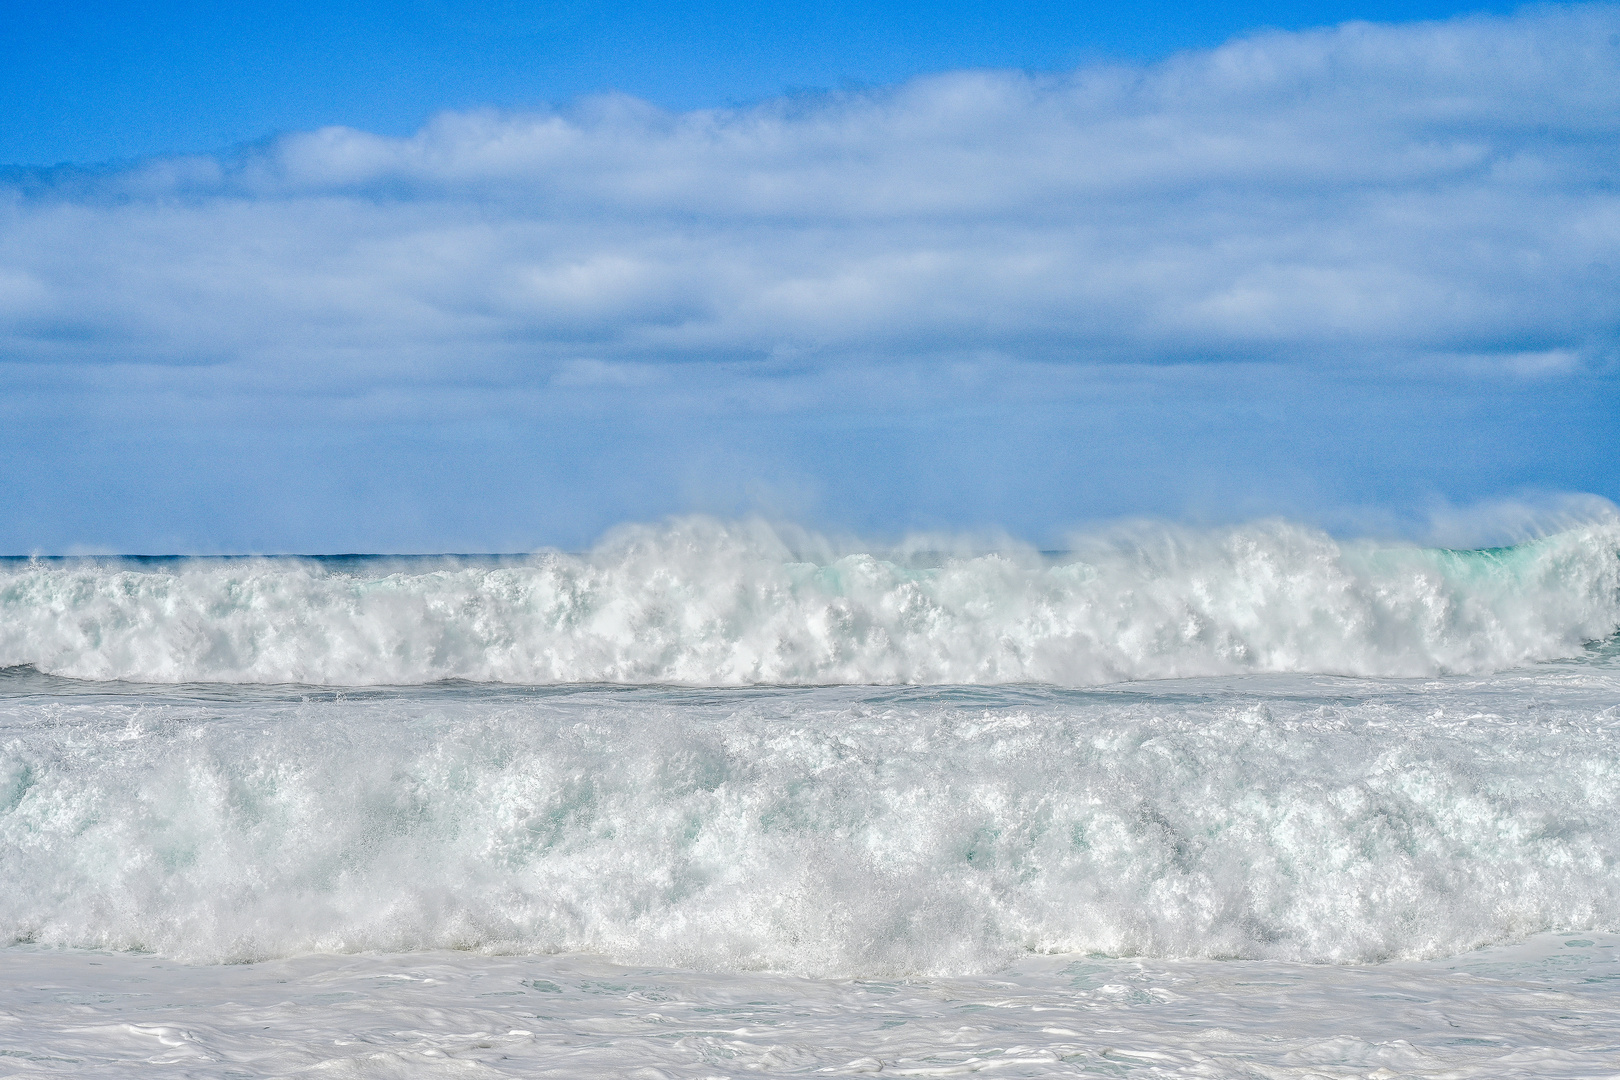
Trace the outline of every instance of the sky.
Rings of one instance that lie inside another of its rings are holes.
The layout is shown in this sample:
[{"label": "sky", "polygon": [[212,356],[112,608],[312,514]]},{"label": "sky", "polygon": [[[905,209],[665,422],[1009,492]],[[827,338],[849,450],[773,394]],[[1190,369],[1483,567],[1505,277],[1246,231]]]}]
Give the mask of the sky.
[{"label": "sky", "polygon": [[931,4],[839,0],[814,4],[593,2],[541,3],[414,0],[388,3],[243,0],[237,3],[43,3],[12,0],[0,28],[0,164],[92,163],[162,154],[213,153],[282,133],[342,124],[380,134],[409,135],[439,111],[491,107],[519,110],[562,105],[586,95],[619,92],[674,110],[745,106],[772,97],[899,83],[920,74],[983,68],[1062,72],[1099,59],[1154,60],[1183,49],[1208,48],[1257,29],[1301,29],[1357,19],[1407,21],[1481,11],[1509,12],[1513,5],[1481,7],[1436,0],[1335,0],[1305,4],[1294,0],[1142,4],[940,0]]},{"label": "sky", "polygon": [[1059,547],[1068,532],[1127,517],[1213,523],[1282,515],[1343,532],[1479,543],[1518,506],[1567,504],[1570,493],[1620,497],[1620,8],[1301,5],[710,7],[411,4],[383,7],[34,5],[0,30],[0,293],[0,552],[514,551],[583,545],[616,523],[684,513],[760,514],[880,539],[918,530],[993,533]]}]

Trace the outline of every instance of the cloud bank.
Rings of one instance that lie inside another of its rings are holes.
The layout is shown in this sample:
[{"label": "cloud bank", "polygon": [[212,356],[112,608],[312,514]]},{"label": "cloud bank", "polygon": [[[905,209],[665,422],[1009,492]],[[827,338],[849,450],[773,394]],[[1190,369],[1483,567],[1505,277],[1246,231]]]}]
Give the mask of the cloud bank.
[{"label": "cloud bank", "polygon": [[341,128],[289,135],[234,157],[153,161],[114,173],[17,176],[4,192],[0,301],[7,359],[206,362],[340,357],[345,349],[557,362],[1004,354],[1026,359],[1138,361],[1233,358],[1482,357],[1538,371],[1611,354],[1620,312],[1620,14],[1608,6],[1404,26],[1351,25],[1313,33],[1264,35],[1147,67],[1091,67],[1063,77],[971,71],[923,78],[889,90],[672,115],[627,98],[595,99],[549,114],[446,113],[403,140]]},{"label": "cloud bank", "polygon": [[1620,7],[1532,8],[1517,16],[1264,34],[1148,66],[1091,66],[1063,76],[987,71],[944,73],[878,91],[774,100],[750,108],[671,114],[625,97],[596,98],[548,113],[444,113],[408,139],[337,128],[288,135],[225,157],[154,160],[100,171],[14,171],[0,192],[0,376],[42,410],[67,416],[98,394],[299,394],[328,401],[398,392],[403,413],[489,409],[487,393],[532,395],[518,413],[557,423],[600,406],[750,386],[744,407],[784,411],[894,395],[935,414],[1009,380],[1033,395],[1068,370],[1256,364],[1385,380],[1418,372],[1516,384],[1611,378],[1620,346]]}]

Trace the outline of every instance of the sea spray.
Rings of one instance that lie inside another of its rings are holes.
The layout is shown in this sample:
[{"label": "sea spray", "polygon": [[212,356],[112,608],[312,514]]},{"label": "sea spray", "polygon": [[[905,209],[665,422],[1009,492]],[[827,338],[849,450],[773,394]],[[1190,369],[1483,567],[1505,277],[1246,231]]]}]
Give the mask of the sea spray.
[{"label": "sea spray", "polygon": [[596,682],[675,685],[1048,683],[1081,687],[1123,680],[1272,672],[1413,676],[1490,671],[1572,654],[1620,628],[1620,525],[1600,520],[1511,548],[1476,553],[1343,541],[1285,522],[1209,530],[1147,529],[1081,540],[1069,554],[1050,557],[1019,549],[923,558],[906,552],[836,551],[822,541],[790,548],[770,526],[696,518],[620,530],[585,554],[544,553],[491,565],[452,560],[191,559],[143,563],[114,559],[40,560],[0,565],[0,663],[85,679],[345,685],[415,684],[447,679],[532,684]]},{"label": "sea spray", "polygon": [[1343,962],[1444,956],[1546,930],[1620,930],[1620,724],[1613,657],[1538,672],[1421,686],[1279,675],[1096,692],[1050,688],[538,689],[449,686],[381,691],[194,690],[108,695],[21,673],[0,697],[0,936],[36,944],[147,950],[194,961],[248,960],[318,951],[460,949],[527,954],[585,950],[629,963],[852,976],[992,971],[1028,951]]}]

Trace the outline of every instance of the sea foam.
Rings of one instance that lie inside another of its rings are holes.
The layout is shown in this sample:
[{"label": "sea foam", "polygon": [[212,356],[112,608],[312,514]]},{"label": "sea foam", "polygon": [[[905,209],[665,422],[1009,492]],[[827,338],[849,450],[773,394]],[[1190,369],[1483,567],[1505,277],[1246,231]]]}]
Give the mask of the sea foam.
[{"label": "sea foam", "polygon": [[1620,930],[1620,727],[1612,656],[1518,673],[1413,684],[1290,676],[1243,677],[1240,689],[1184,681],[1102,692],[1041,687],[740,689],[447,687],[324,692],[197,688],[183,693],[42,692],[37,674],[0,702],[0,941],[154,951],[187,960],[232,961],[324,951],[458,949],[523,953],[589,951],[629,963],[857,976],[988,971],[1030,952],[1342,962],[1443,956],[1548,930]]},{"label": "sea foam", "polygon": [[1571,654],[1620,628],[1620,525],[1600,520],[1508,549],[1466,552],[1335,540],[1320,532],[1279,522],[1211,530],[1145,529],[1078,541],[1073,551],[1057,558],[1017,549],[953,556],[838,551],[814,538],[791,547],[769,525],[695,519],[619,530],[586,554],[543,553],[491,566],[448,559],[350,562],[279,558],[138,563],[115,559],[15,562],[0,569],[0,663],[84,679],[373,685],[457,679],[508,683],[814,684],[1049,683],[1068,685],[1251,672],[1308,672],[1398,677],[1488,671]]}]

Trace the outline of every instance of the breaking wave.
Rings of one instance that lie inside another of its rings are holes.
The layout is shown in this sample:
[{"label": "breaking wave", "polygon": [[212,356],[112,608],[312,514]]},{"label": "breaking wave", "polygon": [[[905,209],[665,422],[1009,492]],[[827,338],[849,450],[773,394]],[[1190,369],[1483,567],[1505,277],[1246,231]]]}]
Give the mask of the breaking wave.
[{"label": "breaking wave", "polygon": [[765,523],[693,519],[621,529],[586,554],[546,553],[492,563],[443,557],[331,560],[300,558],[15,561],[0,570],[0,664],[84,679],[342,685],[414,684],[453,679],[531,684],[594,682],[701,685],[1049,683],[1076,686],[1127,680],[1260,672],[1409,676],[1486,672],[1571,654],[1620,628],[1620,523],[1602,520],[1509,548],[1471,552],[1339,541],[1309,528],[1278,522],[1207,531],[1141,530],[1082,541],[1062,557],[1015,549],[972,554],[840,552],[813,536],[791,545]]},{"label": "breaking wave", "polygon": [[[1440,685],[1299,693],[1285,676],[1263,693],[1210,693],[1211,683],[1080,691],[1049,687],[748,689],[451,687],[321,692],[236,688],[0,700],[0,940],[157,952],[194,961],[248,960],[316,951],[459,949],[506,952],[594,951],[627,963],[848,975],[990,971],[1029,951],[1344,962],[1447,955],[1552,929],[1620,931],[1620,752],[1612,668],[1605,663],[1543,669],[1535,687],[1516,674]],[[1579,672],[1591,687],[1559,687],[1558,673]]]}]

